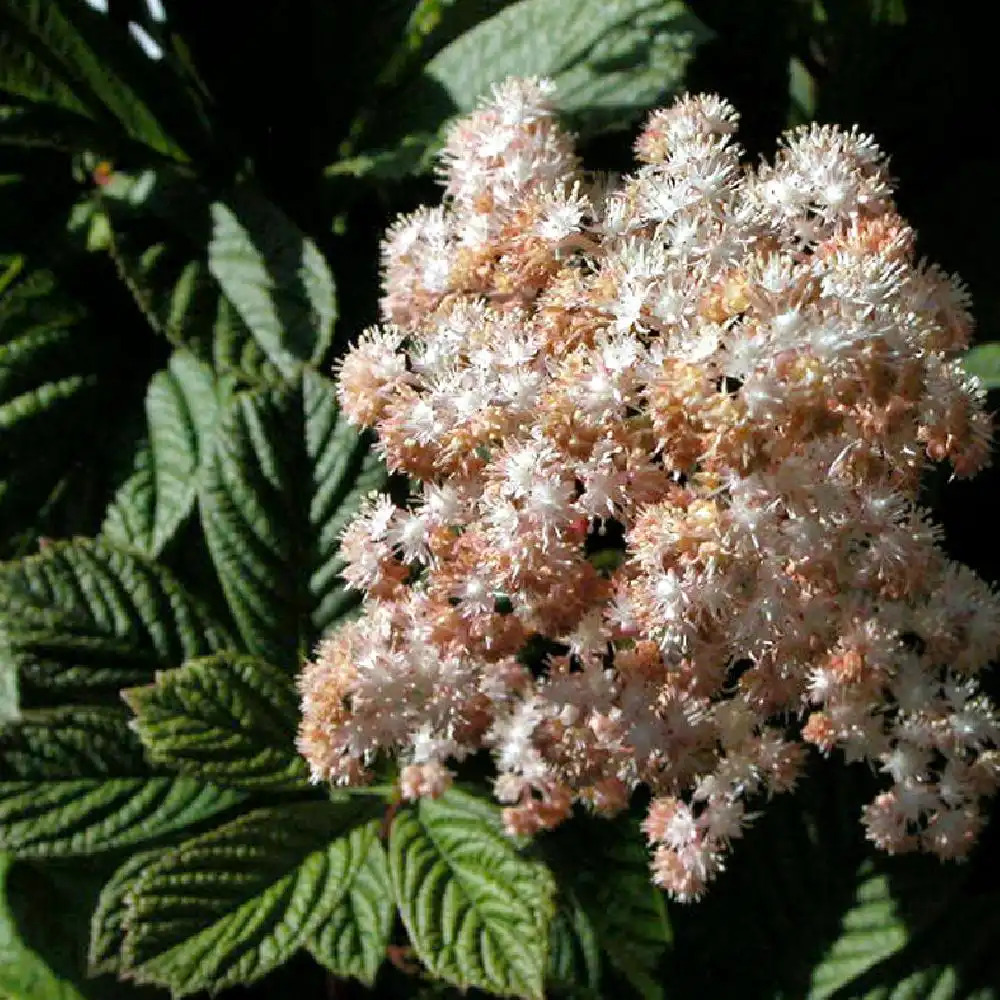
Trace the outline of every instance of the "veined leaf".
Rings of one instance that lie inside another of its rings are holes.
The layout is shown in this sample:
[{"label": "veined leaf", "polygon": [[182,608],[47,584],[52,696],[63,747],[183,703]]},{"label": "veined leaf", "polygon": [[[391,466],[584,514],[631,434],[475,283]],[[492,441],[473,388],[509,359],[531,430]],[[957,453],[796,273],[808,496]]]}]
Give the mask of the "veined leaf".
[{"label": "veined leaf", "polygon": [[543,997],[550,922],[554,913],[552,877],[544,865],[521,856],[499,826],[497,809],[467,794],[453,790],[438,800],[421,800],[417,805],[402,807],[393,820],[389,846],[390,872],[402,918],[416,953],[432,974],[461,988],[476,987],[501,995]]},{"label": "veined leaf", "polygon": [[332,275],[317,247],[277,207],[244,188],[225,202],[212,205],[213,234],[208,253],[209,268],[224,292],[271,361],[287,377],[293,376],[302,365],[319,361],[330,344],[336,315],[336,299]]},{"label": "veined leaf", "polygon": [[39,554],[12,563],[0,564],[0,635],[5,635],[12,661],[18,666],[23,684],[60,690],[111,687],[148,682],[157,670],[173,667],[197,656],[234,645],[231,639],[165,570],[149,561],[100,541],[79,541],[52,544]]},{"label": "veined leaf", "polygon": [[90,932],[88,952],[88,970],[91,975],[103,973],[119,973],[121,969],[121,951],[126,930],[127,898],[137,880],[148,867],[163,856],[167,848],[160,847],[132,854],[112,875],[102,888],[90,921]]},{"label": "veined leaf", "polygon": [[92,327],[78,304],[62,294],[52,275],[41,270],[8,268],[4,276],[5,289],[0,294],[0,522],[5,530],[0,540],[0,558],[10,558],[35,550],[39,536],[91,533],[99,523],[106,496],[120,473],[121,450],[131,444],[130,437],[148,376],[139,368],[121,363],[119,347]]},{"label": "veined leaf", "polygon": [[600,944],[586,909],[571,889],[560,885],[559,903],[550,931],[550,949],[547,981],[557,995],[564,993],[574,997],[600,998],[602,962]]},{"label": "veined leaf", "polygon": [[27,101],[61,109],[94,120],[106,128],[110,126],[161,154],[183,161],[188,158],[177,137],[195,140],[203,138],[201,113],[193,94],[183,86],[168,66],[151,62],[122,27],[77,0],[5,0],[0,9],[0,38],[4,39],[0,57],[0,88]]},{"label": "veined leaf", "polygon": [[584,0],[569,6],[559,0],[520,0],[458,38],[432,59],[425,69],[426,77],[445,90],[460,112],[472,110],[481,95],[489,93],[490,85],[509,76],[550,76],[558,86],[560,110],[587,131],[626,126],[649,107],[681,89],[684,71],[697,46],[708,40],[712,33],[681,2],[658,0]]},{"label": "veined leaf", "polygon": [[[681,995],[702,986],[709,995],[727,995],[734,991],[753,996],[805,996],[815,959],[835,940],[839,918],[853,903],[855,874],[864,856],[863,832],[859,820],[864,793],[858,786],[860,772],[848,770],[839,762],[819,762],[803,782],[802,791],[776,798],[734,847],[726,869],[698,904],[670,906],[670,918],[675,942],[664,964],[664,981]],[[728,934],[726,963],[708,961]]]},{"label": "veined leaf", "polygon": [[383,469],[365,442],[340,416],[332,382],[306,369],[286,388],[253,390],[233,397],[222,415],[215,451],[205,473],[200,498],[201,517],[209,547],[233,615],[249,651],[278,666],[293,670],[315,642],[356,602],[340,580],[339,534],[365,494],[385,482]]},{"label": "veined leaf", "polygon": [[365,817],[356,803],[304,802],[250,812],[235,821],[167,852],[140,876],[128,898],[123,963],[125,974],[137,980],[169,987],[176,996],[253,981],[291,957],[327,919],[350,884],[355,869],[365,860],[355,840],[341,834]]},{"label": "veined leaf", "polygon": [[209,194],[194,181],[164,168],[132,174],[116,171],[101,190],[99,202],[110,231],[108,248],[120,275],[152,327],[177,346],[187,348],[201,360],[211,363],[220,375],[233,375],[240,381],[255,384],[271,382],[278,378],[277,369],[222,291],[220,284],[210,271],[207,250],[212,238],[212,204]]},{"label": "veined leaf", "polygon": [[973,891],[955,899],[949,912],[922,935],[916,935],[909,946],[829,995],[837,1000],[996,1000],[1000,995],[1000,960],[996,947],[997,936],[1000,931],[1000,896],[996,893],[978,895]]},{"label": "veined leaf", "polygon": [[252,657],[221,654],[195,661],[160,675],[153,686],[130,689],[124,696],[136,715],[135,728],[153,759],[184,773],[222,784],[249,789],[294,790],[308,787],[308,768],[294,746],[299,711],[297,690],[289,673]]},{"label": "veined leaf", "polygon": [[97,361],[77,329],[83,315],[82,310],[59,294],[53,277],[45,271],[34,271],[19,277],[19,267],[5,283],[7,287],[0,299],[0,455],[13,463],[28,444],[34,449],[52,437],[54,428],[64,435],[66,425],[59,418],[78,419],[96,386]]},{"label": "veined leaf", "polygon": [[352,830],[349,836],[355,843],[351,850],[363,859],[354,871],[349,887],[325,923],[314,932],[307,944],[309,952],[338,978],[354,978],[371,987],[386,955],[396,911],[385,851],[379,839],[380,820]]},{"label": "veined leaf", "polygon": [[0,781],[56,781],[121,776],[144,776],[150,773],[146,763],[141,742],[128,726],[126,712],[118,707],[80,705],[25,711],[17,721],[0,729]]},{"label": "veined leaf", "polygon": [[862,867],[857,884],[854,904],[844,915],[841,922],[841,932],[825,955],[812,972],[809,1000],[824,1000],[834,994],[836,990],[879,962],[904,947],[908,938],[908,931],[905,923],[900,918],[889,880],[883,875],[875,873],[870,862]]},{"label": "veined leaf", "polygon": [[144,760],[141,743],[128,726],[124,712],[116,709],[76,706],[57,709],[28,711],[0,731],[0,849],[31,857],[89,854],[140,843],[181,828],[237,804],[242,796],[190,779],[155,775]]},{"label": "veined leaf", "polygon": [[350,159],[331,166],[327,172],[390,177],[424,169],[432,162],[429,154],[439,143],[452,116],[473,110],[481,97],[490,93],[491,85],[511,76],[547,76],[557,84],[559,109],[569,127],[584,135],[626,127],[650,107],[660,104],[682,89],[685,70],[697,47],[713,36],[680,0],[580,0],[569,5],[561,0],[522,0],[504,7],[451,42],[427,63],[421,76],[400,86],[399,98],[385,101],[382,114],[373,115],[372,149],[357,151]]},{"label": "veined leaf", "polygon": [[[866,859],[860,866],[853,881],[854,898],[840,918],[838,932],[810,971],[808,1000],[862,996],[874,996],[956,998],[971,995],[971,980],[983,977],[982,967],[991,965],[989,950],[983,948],[991,924],[994,935],[1000,928],[1000,897],[977,894],[981,882],[966,868],[956,870],[928,857],[882,857]],[[1000,961],[992,957],[993,975],[986,975],[986,982],[999,983]]]},{"label": "veined leaf", "polygon": [[[574,823],[543,838],[539,844],[558,878],[560,907],[551,973],[556,984],[590,983],[600,994],[601,967],[606,960],[643,1000],[656,1000],[664,995],[658,972],[672,938],[662,893],[651,884],[648,853],[638,828],[628,819],[607,820],[577,818]],[[594,945],[599,951],[595,963]]]},{"label": "veined leaf", "polygon": [[[988,858],[972,859],[968,866],[941,865],[936,859],[916,856],[888,857],[865,845],[858,809],[873,793],[860,769],[834,774],[811,774],[795,797],[785,796],[770,804],[764,816],[743,836],[718,883],[697,905],[671,907],[671,919],[676,943],[664,968],[664,984],[682,996],[699,989],[713,996],[807,997],[811,1000],[961,1000],[993,998],[997,995],[980,989],[998,982],[998,964],[984,941],[997,932],[997,901],[982,873],[993,870]],[[726,940],[726,963],[713,962],[721,940]]]},{"label": "veined leaf", "polygon": [[159,554],[194,507],[198,477],[214,428],[218,404],[218,389],[212,371],[186,352],[175,352],[166,370],[154,376],[147,393],[148,446],[140,451],[135,471],[119,490],[105,520],[103,534],[112,541],[131,546],[152,556]]},{"label": "veined leaf", "polygon": [[[4,875],[0,871],[0,995],[7,1000],[157,1000],[146,991],[115,980],[112,976],[87,974],[86,955],[90,916],[103,884],[116,868],[116,861],[106,856],[67,860],[47,859],[43,862],[11,859],[4,886]],[[0,855],[0,870],[5,866],[4,857]]]}]

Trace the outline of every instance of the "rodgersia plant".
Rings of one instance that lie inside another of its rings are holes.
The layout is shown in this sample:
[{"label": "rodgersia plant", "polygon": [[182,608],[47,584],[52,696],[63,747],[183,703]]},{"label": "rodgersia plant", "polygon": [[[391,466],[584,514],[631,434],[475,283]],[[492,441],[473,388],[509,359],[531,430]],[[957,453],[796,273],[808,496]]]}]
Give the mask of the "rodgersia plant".
[{"label": "rodgersia plant", "polygon": [[980,392],[955,359],[969,343],[971,321],[963,285],[916,257],[914,233],[896,211],[886,158],[867,135],[814,125],[785,135],[772,164],[742,164],[735,109],[717,96],[686,97],[649,117],[634,147],[642,166],[625,179],[585,173],[554,116],[552,87],[543,80],[509,80],[451,131],[440,163],[445,203],[400,219],[384,238],[384,325],[367,331],[339,366],[340,405],[355,424],[374,428],[387,466],[416,483],[405,507],[374,495],[343,534],[344,577],[365,594],[362,616],[325,639],[302,675],[301,747],[316,781],[363,784],[382,751],[398,756],[403,797],[438,796],[467,756],[488,750],[495,764],[494,790],[511,833],[533,833],[562,824],[577,801],[606,816],[624,809],[638,785],[653,793],[645,821],[654,881],[681,901],[699,898],[763,800],[794,787],[810,751],[868,763],[884,777],[885,788],[862,812],[868,839],[889,852],[924,850],[948,859],[966,856],[982,824],[981,806],[1000,781],[999,722],[976,677],[1000,647],[1000,604],[988,585],[941,552],[939,533],[916,501],[922,474],[930,463],[947,462],[959,478],[973,475],[989,460],[990,428]]}]

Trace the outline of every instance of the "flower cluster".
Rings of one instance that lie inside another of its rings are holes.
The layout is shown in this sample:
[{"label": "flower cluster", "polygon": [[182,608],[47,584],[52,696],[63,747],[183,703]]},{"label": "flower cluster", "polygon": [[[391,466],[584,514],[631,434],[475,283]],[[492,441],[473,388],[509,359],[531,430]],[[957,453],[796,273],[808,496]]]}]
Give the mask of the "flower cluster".
[{"label": "flower cluster", "polygon": [[969,341],[971,322],[963,285],[915,257],[913,232],[895,210],[886,160],[871,137],[815,125],[784,135],[773,163],[747,168],[734,138],[738,115],[718,96],[686,97],[650,116],[635,146],[641,167],[624,179],[584,173],[554,116],[549,83],[512,79],[452,130],[440,163],[446,203],[399,219],[384,239],[384,325],[366,332],[339,367],[339,401],[353,423],[375,429],[386,465],[419,485],[406,507],[373,496],[343,535],[344,577],[366,595],[362,616],[323,641],[302,676],[303,715],[299,743],[317,781],[363,783],[380,751],[399,756],[403,796],[440,795],[453,776],[449,765],[484,749],[492,754],[507,829],[525,834],[559,825],[578,801],[605,815],[623,809],[640,783],[653,793],[644,829],[653,848],[653,879],[679,900],[697,899],[750,819],[748,803],[794,787],[811,748],[868,762],[885,776],[886,788],[863,812],[868,837],[886,851],[927,850],[949,859],[965,856],[981,825],[983,800],[1000,785],[999,716],[977,686],[977,672],[1000,650],[1000,602],[986,583],[942,554],[938,532],[915,502],[922,473],[930,462],[949,462],[956,476],[971,476],[989,460],[990,428],[980,392],[955,359]]}]

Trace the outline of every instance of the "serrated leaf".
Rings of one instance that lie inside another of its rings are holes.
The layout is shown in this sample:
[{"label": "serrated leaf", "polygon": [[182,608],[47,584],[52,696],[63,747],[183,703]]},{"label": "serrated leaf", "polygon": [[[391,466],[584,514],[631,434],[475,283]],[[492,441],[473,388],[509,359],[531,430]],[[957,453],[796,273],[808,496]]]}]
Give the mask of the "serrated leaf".
[{"label": "serrated leaf", "polygon": [[672,939],[662,893],[651,884],[648,853],[640,832],[632,821],[625,819],[608,820],[580,817],[540,841],[540,846],[558,878],[560,915],[552,972],[555,982],[564,984],[583,981],[598,990],[604,960],[645,1000],[657,1000],[663,996],[659,970]]},{"label": "serrated leaf", "polygon": [[[888,857],[865,843],[859,817],[861,804],[871,799],[874,783],[862,768],[848,769],[828,763],[806,778],[800,792],[775,800],[735,847],[725,872],[704,899],[694,905],[670,908],[675,944],[665,964],[663,983],[681,996],[700,989],[710,994],[839,1000],[927,998],[941,976],[942,1000],[974,996],[971,987],[992,981],[983,974],[984,955],[973,947],[983,916],[973,903],[978,890],[995,883],[989,858],[957,868],[927,857]],[[721,941],[725,941],[726,962],[714,962]],[[956,983],[965,984],[958,992],[948,992]]]},{"label": "serrated leaf", "polygon": [[17,721],[0,728],[0,781],[53,781],[128,775],[143,776],[149,773],[140,740],[128,727],[126,712],[118,707],[82,705],[26,710]]},{"label": "serrated leaf", "polygon": [[207,541],[235,620],[249,651],[278,666],[292,670],[315,643],[357,601],[340,580],[339,534],[365,494],[384,483],[384,471],[362,438],[340,416],[332,382],[313,372],[305,371],[285,388],[253,390],[232,398],[222,415],[214,453],[204,475],[199,507]]},{"label": "serrated leaf", "polygon": [[120,953],[124,940],[127,909],[127,898],[137,880],[150,865],[162,857],[167,848],[160,848],[133,853],[112,875],[100,891],[96,906],[91,917],[88,953],[88,969],[90,974],[111,973],[117,974],[122,970]]},{"label": "serrated leaf", "polygon": [[[520,0],[482,21],[447,45],[427,63],[421,76],[401,86],[399,100],[386,103],[382,117],[377,115],[373,141],[379,148],[361,153],[328,169],[332,172],[391,177],[400,176],[400,170],[425,170],[451,116],[472,111],[481,97],[488,96],[492,85],[510,76],[547,76],[558,85],[558,105],[569,126],[584,136],[629,125],[644,112],[682,90],[685,70],[697,47],[713,36],[683,3],[671,0],[583,0],[569,5],[561,0]],[[433,137],[420,151],[419,146],[425,137]]]},{"label": "serrated leaf", "polygon": [[270,360],[287,378],[295,375],[301,365],[319,361],[330,344],[336,315],[336,302],[333,277],[315,243],[303,234],[277,207],[244,188],[225,201],[212,204],[213,233],[208,252],[209,269]]},{"label": "serrated leaf", "polygon": [[1000,343],[985,343],[971,348],[962,359],[962,365],[968,373],[977,377],[982,383],[984,388],[990,390],[1000,388]]},{"label": "serrated leaf", "polygon": [[897,911],[897,902],[893,895],[888,878],[874,871],[870,862],[864,865],[859,875],[853,904],[843,916],[839,935],[812,972],[809,1000],[827,1000],[836,990],[879,962],[904,947],[908,939],[908,930]]},{"label": "serrated leaf", "polygon": [[[985,977],[989,983],[1000,982],[1000,962],[985,944],[991,933],[1000,932],[1000,897],[977,894],[990,884],[968,868],[942,865],[934,858],[877,856],[863,861],[853,882],[854,899],[842,916],[837,935],[811,970],[808,1000],[855,997],[932,997],[954,1000],[972,995],[971,982],[983,976],[983,965],[993,965],[994,973]],[[980,862],[991,863],[980,854]]]},{"label": "serrated leaf", "polygon": [[140,452],[135,471],[119,490],[106,516],[102,533],[112,541],[133,547],[151,556],[159,555],[194,507],[198,478],[214,431],[218,407],[218,388],[212,371],[187,352],[179,351],[172,356],[167,369],[152,378],[146,397],[148,443]]},{"label": "serrated leaf", "polygon": [[418,804],[401,808],[393,820],[389,844],[390,872],[401,915],[414,949],[431,974],[461,988],[474,987],[503,995],[543,997],[549,930],[554,911],[552,877],[544,865],[522,856],[501,830],[496,808],[454,789],[438,800],[421,800]]},{"label": "serrated leaf", "polygon": [[198,660],[160,675],[153,686],[128,690],[124,697],[136,714],[135,729],[152,758],[180,772],[224,785],[249,789],[294,790],[309,787],[308,766],[294,748],[299,711],[297,690],[289,674],[255,658],[229,653]]},{"label": "serrated leaf", "polygon": [[[835,941],[840,917],[850,908],[854,894],[854,879],[865,852],[859,813],[867,791],[858,787],[862,774],[838,762],[814,762],[814,772],[803,779],[801,791],[769,801],[763,814],[734,846],[725,871],[697,904],[670,906],[674,943],[665,963],[663,981],[680,994],[703,988],[708,994],[724,996],[734,992],[756,997],[804,997],[816,959]],[[725,940],[727,960],[719,963],[710,960]]]},{"label": "serrated leaf", "polygon": [[0,635],[5,635],[12,662],[17,665],[23,684],[57,690],[114,688],[151,681],[155,672],[233,645],[233,640],[166,570],[152,562],[101,541],[79,541],[52,544],[37,555],[0,566]]},{"label": "serrated leaf", "polygon": [[[907,946],[863,973],[846,981],[833,992],[824,989],[822,994],[838,1000],[996,1000],[1000,995],[1000,959],[996,949],[997,934],[1000,930],[1000,897],[996,893],[979,895],[973,888],[954,896],[951,904],[938,920],[923,928],[910,929],[912,937]],[[822,960],[818,972],[827,964]],[[809,996],[817,995],[815,989]]]},{"label": "serrated leaf", "polygon": [[547,982],[560,993],[564,990],[571,996],[581,996],[595,999],[600,997],[601,975],[601,953],[597,935],[584,907],[571,889],[560,886],[559,903],[550,933],[550,950]]},{"label": "serrated leaf", "polygon": [[[19,468],[29,463],[29,456],[37,456],[39,447],[49,448],[85,414],[96,393],[98,361],[79,328],[83,315],[82,310],[59,293],[52,275],[40,270],[21,275],[19,267],[10,274],[0,301],[0,457],[3,461],[3,480],[13,479]],[[12,511],[3,518],[15,521]],[[0,498],[0,514],[6,506]]]},{"label": "serrated leaf", "polygon": [[315,931],[307,942],[307,947],[313,957],[339,978],[354,978],[371,987],[386,955],[396,912],[386,853],[379,839],[381,821],[375,821],[351,831],[350,838],[357,843],[351,848],[362,860],[355,870],[347,890],[324,924]]},{"label": "serrated leaf", "polygon": [[446,47],[427,64],[425,75],[445,90],[460,112],[470,111],[492,85],[508,76],[550,76],[559,87],[559,108],[589,131],[613,125],[619,128],[682,87],[683,73],[697,46],[712,35],[683,3],[659,0],[584,0],[569,6],[559,0],[522,0],[479,24]]},{"label": "serrated leaf", "polygon": [[11,558],[35,549],[39,536],[91,533],[98,524],[112,482],[120,475],[121,451],[128,446],[133,414],[146,384],[146,373],[136,365],[121,366],[119,346],[90,325],[80,305],[62,294],[51,273],[25,268],[7,272],[6,288],[0,296],[0,523],[5,528],[0,538],[0,557]]},{"label": "serrated leaf", "polygon": [[210,363],[220,375],[230,375],[252,384],[274,381],[279,374],[226,297],[208,267],[207,250],[212,234],[211,196],[193,179],[165,169],[150,169],[133,174],[116,170],[102,188],[96,203],[109,229],[108,249],[120,275],[152,327],[178,347],[186,347],[201,360]]},{"label": "serrated leaf", "polygon": [[179,82],[171,70],[148,59],[123,27],[76,0],[6,0],[0,11],[0,88],[29,102],[52,106],[99,123],[106,134],[112,125],[130,139],[146,145],[161,154],[183,161],[188,158],[175,135],[194,140],[203,138],[201,117],[194,95]]},{"label": "serrated leaf", "polygon": [[0,847],[25,857],[67,856],[87,854],[133,845],[182,828],[240,802],[239,793],[214,788],[193,779],[155,777],[149,778],[82,779],[40,785],[34,782],[0,782]]},{"label": "serrated leaf", "polygon": [[174,848],[145,870],[129,896],[123,959],[125,973],[137,981],[168,986],[176,996],[253,981],[290,958],[330,916],[362,860],[351,837],[341,835],[352,825],[367,818],[354,803],[302,802],[251,812],[216,830]]},{"label": "serrated leaf", "polygon": [[151,771],[144,758],[140,741],[128,727],[124,711],[109,708],[74,706],[55,709],[25,711],[18,720],[0,729],[0,848],[27,857],[66,856],[88,854],[133,845],[178,829],[237,804],[242,796],[192,779],[159,776]]}]

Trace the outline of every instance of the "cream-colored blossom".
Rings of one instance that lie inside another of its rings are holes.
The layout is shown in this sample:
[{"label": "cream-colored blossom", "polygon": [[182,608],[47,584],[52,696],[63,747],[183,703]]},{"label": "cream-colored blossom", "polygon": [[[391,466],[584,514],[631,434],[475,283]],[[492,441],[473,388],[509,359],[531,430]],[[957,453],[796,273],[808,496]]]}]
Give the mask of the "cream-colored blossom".
[{"label": "cream-colored blossom", "polygon": [[977,673],[1000,651],[1000,602],[988,584],[944,556],[937,530],[916,503],[921,474],[932,462],[948,462],[959,477],[975,474],[990,458],[990,428],[981,392],[956,361],[971,332],[968,296],[961,283],[915,257],[915,235],[896,211],[885,158],[869,136],[823,125],[786,134],[773,164],[742,165],[734,110],[721,98],[689,96],[651,115],[635,146],[642,165],[631,177],[586,177],[554,115],[552,87],[544,81],[508,81],[450,131],[442,161],[445,205],[421,209],[392,226],[383,247],[385,327],[366,332],[340,365],[339,396],[348,420],[374,429],[388,466],[420,483],[406,510],[373,497],[343,534],[344,577],[366,594],[362,617],[323,642],[303,674],[300,744],[315,779],[357,784],[382,751],[400,757],[403,796],[440,795],[466,754],[491,752],[508,830],[531,834],[565,821],[576,801],[606,815],[621,810],[639,784],[653,794],[644,829],[653,848],[652,878],[681,901],[700,897],[761,802],[796,785],[808,752],[867,761],[887,785],[861,816],[871,841],[888,851],[927,850],[949,859],[967,855],[982,824],[982,803],[1000,785],[1000,718],[978,686]]}]

